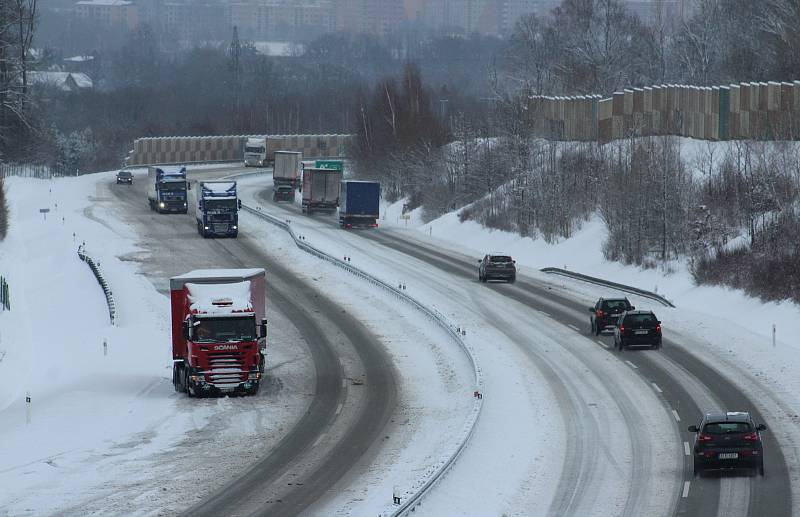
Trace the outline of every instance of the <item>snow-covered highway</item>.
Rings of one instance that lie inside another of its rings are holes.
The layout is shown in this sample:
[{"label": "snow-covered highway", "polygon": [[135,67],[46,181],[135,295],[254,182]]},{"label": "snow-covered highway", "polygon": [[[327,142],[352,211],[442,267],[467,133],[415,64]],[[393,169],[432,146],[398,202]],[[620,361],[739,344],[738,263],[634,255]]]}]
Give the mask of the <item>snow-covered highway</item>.
[{"label": "snow-covered highway", "polygon": [[[15,386],[6,381],[0,414],[13,423],[0,432],[0,481],[13,492],[0,496],[0,512],[44,514],[254,514],[373,515],[390,505],[392,494],[412,487],[456,437],[470,406],[473,388],[468,361],[436,326],[372,286],[298,250],[285,231],[243,212],[239,239],[204,240],[197,235],[191,216],[154,214],[148,210],[138,171],[133,188],[112,186],[110,175],[11,186],[20,196],[19,221],[34,240],[15,256],[17,278],[36,278],[21,262],[52,270],[74,255],[71,231],[102,259],[120,305],[120,327],[106,329],[102,297],[84,264],[67,262],[64,273],[81,277],[54,283],[61,290],[81,288],[98,296],[64,312],[95,341],[108,333],[114,345],[109,359],[84,359],[85,350],[70,342],[78,354],[53,353],[41,363],[47,372],[69,369],[50,380],[22,381],[31,370],[29,353],[9,345],[5,313],[0,374],[16,367]],[[238,176],[243,202],[291,221],[294,231],[316,246],[392,284],[405,283],[408,292],[461,326],[482,367],[485,385],[483,410],[472,438],[453,468],[415,510],[423,515],[790,515],[797,505],[794,495],[799,430],[789,417],[793,405],[760,383],[743,389],[736,369],[726,375],[713,366],[719,361],[701,339],[685,332],[667,334],[663,351],[613,353],[609,336],[589,336],[585,308],[604,290],[550,277],[524,267],[516,285],[477,283],[474,257],[408,230],[383,227],[375,231],[342,232],[329,216],[306,217],[294,205],[272,203],[269,175]],[[267,267],[269,328],[268,383],[256,398],[190,400],[174,393],[169,382],[168,313],[163,297],[169,277],[197,267]],[[703,412],[715,408],[749,409],[771,425],[766,448],[767,477],[692,478],[686,427]],[[41,222],[24,209],[49,188],[59,196],[67,221]],[[254,172],[233,166],[190,169],[191,178],[219,178]],[[20,396],[31,388],[38,403],[31,426],[25,424]],[[70,298],[62,295],[40,301],[40,309],[53,312]],[[31,341],[36,322],[25,320],[26,331],[12,330],[11,339]],[[37,304],[26,292],[15,309],[22,315]],[[135,376],[113,375],[136,358]],[[54,257],[40,263],[46,237]],[[44,345],[60,350],[47,330]],[[636,299],[637,307],[651,307],[653,302]],[[90,431],[96,423],[114,432]]]}]

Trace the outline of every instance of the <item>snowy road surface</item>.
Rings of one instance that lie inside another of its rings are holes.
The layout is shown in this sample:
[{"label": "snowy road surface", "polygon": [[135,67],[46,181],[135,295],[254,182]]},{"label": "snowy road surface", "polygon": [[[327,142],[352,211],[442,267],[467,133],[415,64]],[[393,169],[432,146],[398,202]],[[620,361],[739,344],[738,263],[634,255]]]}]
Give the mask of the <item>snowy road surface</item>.
[{"label": "snowy road surface", "polygon": [[[691,476],[691,459],[685,457],[682,442],[692,440],[686,429],[687,424],[697,422],[701,413],[719,407],[708,402],[706,393],[715,393],[727,408],[752,410],[762,420],[761,412],[766,404],[778,405],[774,397],[768,397],[756,404],[749,397],[750,390],[738,387],[715,370],[706,366],[684,348],[702,347],[696,337],[682,335],[678,341],[667,340],[663,356],[691,371],[690,375],[703,389],[692,392],[667,372],[660,357],[650,358],[646,352],[634,354],[625,362],[645,380],[658,379],[665,388],[658,387],[661,398],[670,398],[673,431],[681,446],[674,450],[674,459],[686,464],[679,476],[685,479],[674,496],[676,513],[695,512],[736,515],[789,515],[792,507],[791,484],[797,465],[795,456],[796,430],[793,436],[787,436],[783,448],[767,447],[766,462],[774,466],[775,475],[762,479],[728,477],[694,480]],[[471,258],[457,253],[444,251],[436,244],[423,243],[406,232],[383,228],[378,232],[341,232],[330,218],[318,217],[313,220],[296,215],[293,220],[315,245],[326,244],[340,253],[353,255],[358,262],[366,248],[365,241],[373,241],[422,260],[446,272],[456,273],[463,278],[471,279],[476,275]],[[547,287],[549,281],[540,274],[515,286],[497,285],[488,286],[547,314],[563,313],[559,320],[572,328],[585,328],[582,308],[591,302],[575,303],[576,293]],[[268,189],[254,192],[259,204],[267,209],[296,214],[296,207],[271,202]],[[768,421],[778,421],[784,412],[772,412]],[[788,466],[782,450],[789,450],[791,461]],[[652,425],[643,429],[646,436],[653,433]],[[666,465],[662,456],[657,459],[658,466]],[[636,304],[645,306],[647,302],[637,300]],[[608,338],[604,338],[603,344],[608,347]]]},{"label": "snowy road surface", "polygon": [[[11,424],[0,430],[0,482],[11,491],[0,494],[0,514],[60,514],[247,513],[337,515],[371,515],[385,508],[393,493],[413,484],[457,433],[471,404],[472,388],[467,361],[442,332],[408,308],[366,284],[297,250],[285,232],[243,212],[238,240],[204,240],[197,235],[191,215],[158,215],[148,212],[139,172],[133,188],[112,185],[112,175],[45,182],[12,180],[14,224],[8,248],[0,248],[0,272],[26,283],[26,290],[13,289],[17,319],[9,326],[11,312],[0,314],[0,416]],[[267,200],[269,178],[259,175],[238,180],[244,201],[291,220],[294,230],[318,246],[391,283],[404,283],[411,294],[464,327],[481,364],[485,380],[484,409],[472,439],[455,466],[415,512],[422,515],[790,515],[797,507],[799,426],[796,394],[757,374],[744,358],[720,352],[714,336],[726,329],[705,327],[690,314],[654,307],[669,330],[663,351],[612,352],[609,336],[589,336],[585,309],[605,290],[562,279],[556,281],[524,266],[517,285],[477,283],[474,257],[413,230],[341,231],[330,216],[305,217],[296,207]],[[152,287],[164,292],[169,276],[198,267],[267,266],[270,381],[256,398],[189,400],[171,391],[168,304]],[[768,477],[692,477],[686,427],[714,408],[750,409],[771,426],[765,442]],[[120,312],[120,327],[108,327],[102,295],[87,267],[74,258],[73,230],[96,255],[114,290]],[[189,175],[208,179],[238,173],[238,169],[206,167]],[[58,202],[60,211],[46,223],[32,207]],[[32,424],[26,426],[24,396],[29,389],[35,401]],[[113,345],[108,357],[98,352],[103,337]],[[44,328],[34,315],[42,313],[56,324]],[[756,355],[758,369],[776,358]],[[32,352],[35,341],[47,348],[43,357]]]}]

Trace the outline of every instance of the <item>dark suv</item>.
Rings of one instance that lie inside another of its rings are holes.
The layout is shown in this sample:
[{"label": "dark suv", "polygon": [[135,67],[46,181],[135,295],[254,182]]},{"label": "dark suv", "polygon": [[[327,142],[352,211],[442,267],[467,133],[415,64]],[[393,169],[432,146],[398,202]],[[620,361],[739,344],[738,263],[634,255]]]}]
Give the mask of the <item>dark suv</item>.
[{"label": "dark suv", "polygon": [[590,321],[591,330],[595,335],[599,335],[605,328],[615,326],[620,315],[626,311],[630,311],[635,309],[626,298],[618,298],[610,299],[600,298],[594,307],[589,307],[589,312],[591,312]]},{"label": "dark suv", "polygon": [[756,425],[748,412],[707,413],[699,425],[691,425],[688,430],[696,434],[694,445],[694,475],[700,475],[704,470],[715,469],[726,469],[747,468],[757,470],[760,475],[764,476],[763,448],[761,432],[766,430],[766,426],[762,424]]},{"label": "dark suv", "polygon": [[650,346],[656,349],[660,349],[662,344],[662,336],[661,323],[652,311],[628,311],[619,316],[617,324],[614,330],[614,335],[615,347],[622,352],[626,347],[644,345]]},{"label": "dark suv", "polygon": [[125,183],[132,185],[133,175],[130,171],[124,170],[120,170],[116,176],[116,184]]},{"label": "dark suv", "polygon": [[516,277],[516,271],[515,262],[510,256],[501,254],[487,254],[483,259],[479,261],[478,279],[482,282],[486,282],[493,279],[504,280],[514,284]]}]

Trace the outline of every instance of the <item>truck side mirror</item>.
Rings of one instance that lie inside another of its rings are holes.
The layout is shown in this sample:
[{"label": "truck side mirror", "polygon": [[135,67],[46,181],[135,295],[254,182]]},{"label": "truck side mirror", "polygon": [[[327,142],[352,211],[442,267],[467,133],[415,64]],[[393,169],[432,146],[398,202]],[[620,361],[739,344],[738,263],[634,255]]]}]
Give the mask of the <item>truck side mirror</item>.
[{"label": "truck side mirror", "polygon": [[260,337],[262,338],[266,338],[267,336],[267,329],[268,321],[267,319],[263,319],[260,324]]},{"label": "truck side mirror", "polygon": [[698,426],[694,425],[692,425],[688,427],[688,431],[693,433],[697,433],[699,431]]},{"label": "truck side mirror", "polygon": [[183,322],[183,337],[186,341],[191,339],[191,328],[188,318],[187,320]]},{"label": "truck side mirror", "polygon": [[242,203],[240,198],[238,201],[237,199],[237,203],[238,209],[241,209],[242,207]]},{"label": "truck side mirror", "polygon": [[187,182],[187,190],[192,190],[192,184],[189,182]]}]

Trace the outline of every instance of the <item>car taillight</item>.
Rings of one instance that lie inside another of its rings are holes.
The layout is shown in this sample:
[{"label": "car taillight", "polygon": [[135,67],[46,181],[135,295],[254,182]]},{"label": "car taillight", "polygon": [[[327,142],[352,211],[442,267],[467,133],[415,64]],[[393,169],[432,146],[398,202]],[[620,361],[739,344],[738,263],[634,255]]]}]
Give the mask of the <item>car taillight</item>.
[{"label": "car taillight", "polygon": [[624,333],[625,329],[624,325],[620,325],[619,328],[620,333]]},{"label": "car taillight", "polygon": [[659,323],[657,326],[656,324],[655,330],[657,333],[661,333],[661,326]]},{"label": "car taillight", "polygon": [[597,310],[596,313],[596,317],[601,318],[603,318],[604,314],[605,313],[601,310]]},{"label": "car taillight", "polygon": [[700,433],[697,438],[698,442],[709,442],[713,440],[712,436],[706,434]]},{"label": "car taillight", "polygon": [[757,441],[758,439],[758,433],[754,431],[743,436],[743,439],[747,441]]}]

